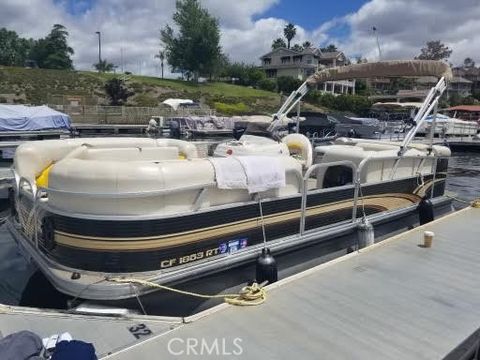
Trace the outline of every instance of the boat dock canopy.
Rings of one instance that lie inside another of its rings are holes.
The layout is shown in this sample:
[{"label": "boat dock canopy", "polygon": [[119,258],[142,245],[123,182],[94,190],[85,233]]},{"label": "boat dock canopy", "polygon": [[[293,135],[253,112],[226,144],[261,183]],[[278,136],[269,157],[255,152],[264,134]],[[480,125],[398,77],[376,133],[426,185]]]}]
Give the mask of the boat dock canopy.
[{"label": "boat dock canopy", "polygon": [[[172,331],[108,357],[115,360],[134,359],[171,358],[171,351],[186,356],[187,342],[211,345],[216,341],[225,345],[225,351],[240,351],[234,342],[241,347],[241,359],[412,359],[440,359],[446,357],[480,327],[480,288],[477,283],[480,273],[480,209],[468,208],[365,249],[348,255],[274,284],[269,288],[266,304],[254,307],[235,307],[222,305],[210,310],[209,314],[197,319],[185,319],[187,323]],[[432,248],[421,248],[424,230],[434,231],[435,235]],[[194,349],[200,352],[200,344]]]},{"label": "boat dock canopy", "polygon": [[480,105],[460,105],[452,107],[446,109],[446,110],[451,111],[473,112],[480,112]]},{"label": "boat dock canopy", "polygon": [[434,76],[439,78],[444,77],[448,80],[452,78],[452,73],[448,64],[439,61],[425,60],[394,60],[390,61],[384,61],[372,63],[358,64],[330,68],[321,70],[312,75],[307,79],[307,83],[312,85],[318,83],[323,83],[327,81],[332,81],[367,78],[378,77],[409,77]]}]

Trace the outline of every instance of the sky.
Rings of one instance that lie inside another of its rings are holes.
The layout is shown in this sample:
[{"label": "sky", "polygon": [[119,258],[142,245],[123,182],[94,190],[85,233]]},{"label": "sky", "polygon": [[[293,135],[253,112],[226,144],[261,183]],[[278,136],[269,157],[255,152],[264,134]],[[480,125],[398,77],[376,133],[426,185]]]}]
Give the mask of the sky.
[{"label": "sky", "polygon": [[[221,33],[221,43],[223,50],[231,60],[259,64],[259,57],[269,51],[273,39],[282,36],[284,25],[291,21],[298,29],[292,44],[308,40],[316,46],[322,46],[333,43],[349,57],[353,59],[360,56],[372,61],[378,60],[379,56],[372,26],[377,28],[383,59],[408,59],[418,55],[425,42],[431,40],[441,40],[453,50],[450,62],[456,65],[461,64],[466,57],[470,57],[480,64],[480,14],[480,0],[298,0],[199,0],[203,7],[219,20]],[[97,30],[102,33],[102,57],[121,67],[122,59],[124,70],[147,75],[160,75],[159,60],[153,56],[161,49],[159,30],[167,24],[172,24],[172,15],[175,10],[175,0],[0,0],[0,26],[17,32],[24,37],[43,38],[55,23],[63,24],[70,33],[69,41],[75,52],[73,58],[75,68],[83,70],[93,69],[92,64],[98,60]],[[169,78],[178,76],[167,71]]]}]

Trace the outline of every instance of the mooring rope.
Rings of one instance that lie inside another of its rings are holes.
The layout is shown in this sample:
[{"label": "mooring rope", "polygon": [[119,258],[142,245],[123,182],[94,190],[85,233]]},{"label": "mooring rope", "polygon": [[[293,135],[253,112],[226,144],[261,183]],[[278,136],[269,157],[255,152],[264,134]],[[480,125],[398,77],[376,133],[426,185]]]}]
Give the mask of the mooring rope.
[{"label": "mooring rope", "polygon": [[444,196],[445,196],[461,203],[463,203],[469,205],[474,208],[480,208],[480,198],[472,200],[467,200],[463,199],[453,196],[445,194]]},{"label": "mooring rope", "polygon": [[266,292],[264,288],[255,282],[252,285],[244,286],[238,294],[221,294],[211,295],[203,294],[182,290],[140,279],[130,278],[109,278],[105,280],[113,282],[135,284],[147,287],[156,288],[184,295],[207,299],[223,298],[226,303],[239,306],[253,306],[263,304],[266,300]]}]

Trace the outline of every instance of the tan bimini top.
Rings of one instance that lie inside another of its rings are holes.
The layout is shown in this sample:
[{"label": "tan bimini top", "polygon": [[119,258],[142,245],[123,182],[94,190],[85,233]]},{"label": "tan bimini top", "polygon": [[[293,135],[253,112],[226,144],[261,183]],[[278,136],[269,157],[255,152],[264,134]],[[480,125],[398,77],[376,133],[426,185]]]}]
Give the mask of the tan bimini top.
[{"label": "tan bimini top", "polygon": [[328,81],[344,80],[360,78],[383,77],[407,77],[434,76],[439,78],[444,77],[448,80],[452,78],[452,72],[448,64],[440,61],[426,60],[394,60],[390,61],[384,61],[372,63],[358,64],[337,67],[321,70],[312,75],[307,79],[307,83],[311,85]]}]

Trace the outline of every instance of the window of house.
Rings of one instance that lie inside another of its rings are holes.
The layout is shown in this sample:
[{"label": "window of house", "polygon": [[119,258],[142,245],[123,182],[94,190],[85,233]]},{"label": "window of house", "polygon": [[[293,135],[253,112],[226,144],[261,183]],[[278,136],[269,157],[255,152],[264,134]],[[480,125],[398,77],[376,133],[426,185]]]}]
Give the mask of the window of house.
[{"label": "window of house", "polygon": [[268,69],[267,71],[266,69],[266,74],[267,78],[272,78],[276,77],[277,73],[277,70],[275,69]]},{"label": "window of house", "polygon": [[271,58],[264,58],[263,62],[265,66],[266,65],[270,65],[271,63]]},{"label": "window of house", "polygon": [[294,56],[293,59],[293,63],[301,63],[302,61],[302,56]]},{"label": "window of house", "polygon": [[291,59],[288,55],[287,57],[283,57],[281,58],[281,62],[282,64],[286,64],[290,63],[290,59]]}]

